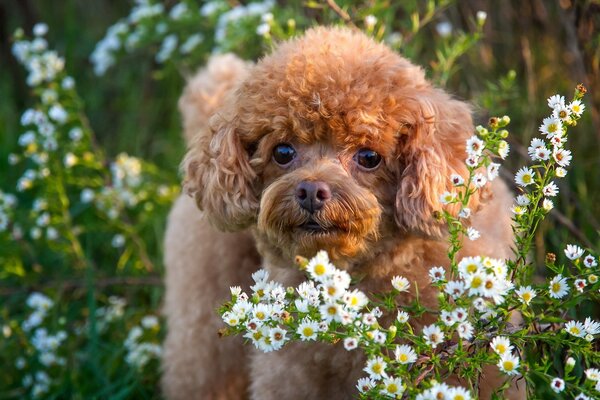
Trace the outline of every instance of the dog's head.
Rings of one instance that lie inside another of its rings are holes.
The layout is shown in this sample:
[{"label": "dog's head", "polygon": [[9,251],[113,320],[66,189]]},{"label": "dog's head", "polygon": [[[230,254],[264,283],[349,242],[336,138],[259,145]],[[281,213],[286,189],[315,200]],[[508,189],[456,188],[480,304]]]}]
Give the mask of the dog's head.
[{"label": "dog's head", "polygon": [[[473,131],[469,107],[428,83],[422,70],[386,47],[360,33],[338,28],[317,28],[294,40],[281,44],[276,51],[256,64],[226,104],[211,120],[211,136],[200,136],[192,145],[184,162],[187,190],[194,195],[198,204],[215,224],[224,229],[233,230],[256,226],[258,234],[288,257],[298,254],[311,257],[318,249],[326,249],[334,259],[358,257],[373,249],[379,241],[408,232],[428,236],[440,236],[444,226],[435,215],[441,208],[439,197],[445,190],[451,190],[450,174],[455,173],[467,178],[465,142]],[[471,207],[476,208],[479,198],[473,195]]]}]

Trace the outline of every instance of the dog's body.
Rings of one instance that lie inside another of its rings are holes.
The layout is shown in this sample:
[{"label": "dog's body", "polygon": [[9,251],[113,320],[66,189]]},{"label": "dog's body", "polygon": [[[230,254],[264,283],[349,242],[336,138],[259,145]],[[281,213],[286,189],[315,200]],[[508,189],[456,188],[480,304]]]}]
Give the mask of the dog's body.
[{"label": "dog's body", "polygon": [[[340,346],[292,344],[270,354],[256,353],[239,338],[218,338],[217,331],[224,326],[214,310],[228,295],[228,286],[248,286],[250,274],[261,266],[270,272],[270,277],[286,285],[296,285],[303,277],[292,265],[294,255],[313,256],[317,250],[327,249],[335,265],[361,278],[360,288],[368,293],[389,290],[391,276],[404,275],[419,292],[421,303],[430,308],[437,307],[436,289],[431,288],[427,272],[432,266],[448,265],[444,227],[435,217],[441,192],[451,189],[450,173],[465,175],[465,141],[474,132],[468,107],[429,85],[421,69],[361,34],[339,29],[321,28],[309,31],[304,37],[284,44],[253,68],[229,55],[213,59],[207,68],[189,83],[180,103],[190,150],[184,162],[187,190],[195,199],[183,195],[174,206],[169,219],[165,250],[167,267],[165,311],[170,328],[165,345],[163,387],[168,398],[237,399],[343,399],[356,397],[355,381],[363,375],[364,358],[358,351],[347,352]],[[470,222],[483,235],[478,241],[466,241],[460,255],[485,255],[498,258],[511,257],[510,194],[502,182],[495,182],[485,195],[476,195],[469,205],[474,213]],[[480,398],[487,398],[501,380],[491,368],[480,386]],[[405,305],[413,299],[414,291],[398,300]],[[523,396],[514,387],[510,399]],[[433,320],[430,316],[414,323],[418,325]],[[236,233],[223,233],[214,227]]]}]

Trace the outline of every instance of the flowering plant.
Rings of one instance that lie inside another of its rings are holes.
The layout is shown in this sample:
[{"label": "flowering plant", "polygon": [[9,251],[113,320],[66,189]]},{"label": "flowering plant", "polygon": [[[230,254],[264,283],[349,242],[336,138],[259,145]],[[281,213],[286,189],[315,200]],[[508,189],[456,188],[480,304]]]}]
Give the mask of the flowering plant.
[{"label": "flowering plant", "polygon": [[[594,341],[600,330],[600,323],[590,317],[578,320],[567,315],[568,310],[584,300],[596,299],[599,288],[596,257],[575,245],[568,245],[565,252],[570,264],[556,264],[556,256],[548,255],[546,263],[550,276],[546,283],[535,283],[528,255],[536,227],[553,206],[551,198],[557,195],[558,187],[552,180],[566,176],[571,154],[565,147],[568,137],[568,127],[576,125],[585,107],[581,101],[586,89],[579,85],[572,101],[567,104],[562,96],[553,96],[547,101],[553,113],[543,121],[540,130],[546,140],[534,138],[528,150],[534,165],[521,168],[514,177],[520,191],[513,209],[515,259],[503,260],[482,256],[457,258],[463,240],[477,240],[481,234],[467,224],[472,212],[466,205],[473,194],[498,177],[500,165],[495,158],[505,159],[510,151],[507,141],[509,117],[491,118],[487,128],[478,125],[476,134],[466,141],[468,178],[455,175],[450,177],[455,190],[441,194],[441,215],[448,227],[449,267],[431,266],[429,273],[431,284],[439,290],[439,306],[437,310],[426,309],[417,298],[413,304],[397,304],[396,295],[409,289],[411,282],[403,276],[395,276],[390,283],[390,291],[369,296],[353,286],[351,275],[333,266],[323,250],[310,260],[298,258],[297,266],[306,272],[308,280],[295,287],[286,288],[269,279],[267,270],[260,270],[252,275],[254,282],[249,295],[238,287],[231,287],[232,299],[221,307],[220,314],[228,326],[222,334],[241,334],[260,351],[277,351],[290,341],[342,342],[347,351],[364,351],[367,356],[365,375],[356,385],[361,398],[474,399],[483,367],[495,364],[506,377],[505,384],[496,389],[499,397],[509,386],[512,377],[524,378],[528,393],[563,392],[577,399],[594,398],[600,390],[599,360]],[[413,328],[409,322],[424,313],[435,314],[435,322],[420,329]],[[466,387],[447,385],[444,381],[451,375],[459,375]],[[390,325],[383,322],[391,313],[397,317]],[[458,208],[458,214],[450,213],[449,208]],[[548,359],[557,360],[550,366]]]}]

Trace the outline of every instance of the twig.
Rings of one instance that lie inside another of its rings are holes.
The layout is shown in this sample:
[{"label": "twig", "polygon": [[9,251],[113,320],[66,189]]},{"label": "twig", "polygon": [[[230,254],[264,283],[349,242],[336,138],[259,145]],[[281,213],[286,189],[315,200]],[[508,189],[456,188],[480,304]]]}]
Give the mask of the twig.
[{"label": "twig", "polygon": [[326,0],[327,5],[347,24],[351,25],[351,26],[356,28],[356,25],[353,23],[352,19],[348,13],[341,8],[337,4],[334,0]]}]

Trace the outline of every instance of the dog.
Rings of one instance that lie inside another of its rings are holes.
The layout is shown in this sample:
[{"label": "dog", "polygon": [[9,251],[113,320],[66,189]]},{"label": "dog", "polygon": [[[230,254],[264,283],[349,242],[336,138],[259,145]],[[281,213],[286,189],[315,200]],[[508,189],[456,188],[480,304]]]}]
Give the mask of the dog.
[{"label": "dog", "polygon": [[[356,380],[362,376],[365,358],[360,352],[347,352],[339,345],[292,343],[277,352],[264,354],[244,345],[241,338],[218,338],[217,331],[224,326],[215,309],[229,297],[229,286],[249,287],[251,273],[261,267],[268,269],[271,278],[289,286],[303,281],[303,274],[292,265],[295,256],[313,257],[318,250],[326,250],[335,265],[361,278],[359,288],[367,292],[388,291],[393,275],[404,275],[420,293],[420,303],[429,308],[437,307],[437,290],[430,285],[427,271],[433,266],[448,265],[446,229],[439,217],[441,193],[452,190],[451,173],[467,177],[465,143],[474,131],[470,106],[429,83],[422,69],[361,32],[346,29],[321,27],[308,30],[303,36],[280,44],[273,52],[253,65],[231,55],[213,56],[207,67],[190,80],[179,102],[189,149],[183,163],[185,193],[176,202],[169,217],[165,241],[166,291],[164,310],[169,327],[164,350],[162,386],[167,399],[344,399],[357,397]],[[482,233],[477,241],[465,241],[459,256],[482,255],[505,259],[511,257],[512,238],[510,210],[512,195],[499,179],[488,188],[477,192],[470,200],[471,224]],[[488,398],[503,380],[495,367],[486,368],[480,387],[479,398]],[[511,399],[523,397],[522,388],[512,387],[507,394]],[[415,297],[414,291],[399,297],[399,303],[409,304]],[[414,323],[419,327],[435,318],[428,316]]]}]

